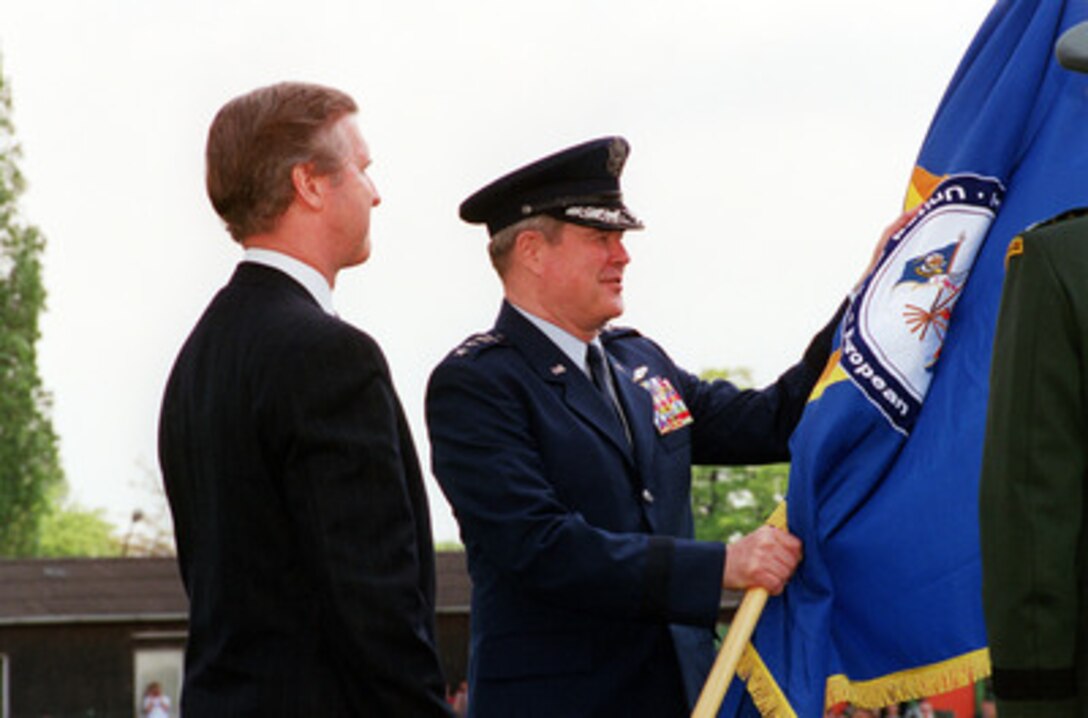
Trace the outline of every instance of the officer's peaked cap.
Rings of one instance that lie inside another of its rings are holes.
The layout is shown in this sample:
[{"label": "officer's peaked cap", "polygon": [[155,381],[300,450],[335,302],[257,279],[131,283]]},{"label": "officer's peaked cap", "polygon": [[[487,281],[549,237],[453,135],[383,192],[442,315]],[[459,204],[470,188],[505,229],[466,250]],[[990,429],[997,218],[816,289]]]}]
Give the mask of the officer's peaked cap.
[{"label": "officer's peaked cap", "polygon": [[467,198],[460,206],[460,217],[467,222],[486,224],[490,235],[531,215],[546,214],[566,222],[608,230],[626,230],[641,229],[644,225],[624,206],[620,185],[620,177],[629,152],[629,144],[622,137],[605,137],[573,146],[538,160],[497,179]]}]

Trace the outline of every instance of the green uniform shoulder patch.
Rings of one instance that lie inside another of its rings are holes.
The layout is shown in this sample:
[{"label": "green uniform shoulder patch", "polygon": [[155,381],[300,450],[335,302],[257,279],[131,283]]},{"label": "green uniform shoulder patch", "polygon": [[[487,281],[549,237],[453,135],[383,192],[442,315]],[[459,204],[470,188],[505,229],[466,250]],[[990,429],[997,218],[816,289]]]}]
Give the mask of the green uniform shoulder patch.
[{"label": "green uniform shoulder patch", "polygon": [[1023,254],[1024,250],[1024,242],[1022,236],[1018,235],[1010,242],[1007,248],[1005,259],[1005,268],[1008,269],[1009,263],[1012,258]]},{"label": "green uniform shoulder patch", "polygon": [[1067,222],[1088,216],[1088,206],[1067,210],[1045,220],[1032,224],[1023,232],[1012,239],[1007,247],[1005,259],[1005,268],[1008,269],[1010,260],[1024,254],[1026,250],[1025,237],[1039,230],[1050,229]]}]

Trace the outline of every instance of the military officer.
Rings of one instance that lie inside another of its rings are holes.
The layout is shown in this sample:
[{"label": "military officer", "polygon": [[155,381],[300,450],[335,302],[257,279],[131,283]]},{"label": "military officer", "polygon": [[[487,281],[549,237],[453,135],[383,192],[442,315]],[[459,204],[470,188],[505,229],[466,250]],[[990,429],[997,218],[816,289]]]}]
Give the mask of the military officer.
[{"label": "military officer", "polygon": [[[1085,392],[1088,376],[1088,209],[1073,210],[1029,229],[1011,242],[994,346],[984,455],[980,487],[980,529],[983,576],[983,604],[993,667],[993,684],[1000,718],[1059,718],[1088,716],[1088,604],[1085,600],[1085,572],[1088,559],[1088,486],[1088,403]],[[1069,69],[1088,73],[1088,22],[1068,30],[1058,43],[1058,60]]]},{"label": "military officer", "polygon": [[[979,524],[982,558],[982,597],[993,667],[993,689],[1001,718],[1088,716],[1088,610],[1084,584],[1088,558],[1088,485],[1088,400],[1084,391],[1088,383],[1088,284],[1088,209],[1070,211],[1030,228],[1010,244],[990,376],[990,393],[980,491]],[[1067,30],[1058,43],[1058,59],[1066,69],[1088,74],[1088,22]]]},{"label": "military officer", "polygon": [[460,205],[462,219],[488,226],[491,259],[502,281],[504,299],[494,328],[468,339],[435,368],[428,386],[426,407],[435,474],[459,521],[474,587],[469,678],[470,714],[477,716],[688,716],[713,660],[713,631],[722,587],[782,589],[801,557],[800,542],[785,531],[764,527],[730,545],[694,540],[689,485],[692,464],[746,464],[788,460],[787,440],[826,361],[837,317],[815,337],[800,361],[764,390],[741,390],[726,381],[704,382],[674,364],[657,344],[629,328],[605,328],[623,310],[622,279],[628,260],[623,233],[643,227],[623,201],[619,179],[630,148],[621,137],[586,142],[536,161],[489,184]]},{"label": "military officer", "polygon": [[1084,572],[1088,546],[1085,520],[1088,468],[1088,412],[1084,392],[1088,376],[1088,307],[1084,306],[1088,259],[1088,210],[1075,210],[1038,225],[1013,240],[1008,253],[1008,266],[994,346],[984,456],[980,487],[980,530],[982,553],[984,606],[1000,717],[1088,716],[1085,670],[1088,608],[1084,601]]}]

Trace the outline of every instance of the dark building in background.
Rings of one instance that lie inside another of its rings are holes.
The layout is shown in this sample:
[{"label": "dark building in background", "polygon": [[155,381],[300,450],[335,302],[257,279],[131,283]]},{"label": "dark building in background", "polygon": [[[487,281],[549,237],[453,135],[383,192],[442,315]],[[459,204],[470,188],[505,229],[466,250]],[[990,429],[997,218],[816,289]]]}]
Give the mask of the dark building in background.
[{"label": "dark building in background", "polygon": [[[0,560],[0,718],[138,718],[138,706],[149,683],[158,682],[172,702],[172,715],[176,716],[187,627],[187,603],[174,558],[134,558],[122,559]],[[471,586],[462,552],[437,553],[437,632],[439,653],[448,682],[455,688],[467,671]],[[723,595],[722,621],[731,619],[740,596],[728,592]]]},{"label": "dark building in background", "polygon": [[137,681],[157,680],[176,697],[187,625],[187,604],[173,558],[161,559],[55,560],[12,560],[0,562],[0,718],[130,718],[136,714]]},{"label": "dark building in background", "polygon": [[[0,560],[0,718],[132,718],[139,715],[138,705],[147,686],[153,681],[160,683],[176,715],[187,626],[187,603],[174,558],[138,558],[130,559]],[[468,644],[470,585],[461,552],[437,556],[438,648],[448,680],[455,685],[465,676]]]}]

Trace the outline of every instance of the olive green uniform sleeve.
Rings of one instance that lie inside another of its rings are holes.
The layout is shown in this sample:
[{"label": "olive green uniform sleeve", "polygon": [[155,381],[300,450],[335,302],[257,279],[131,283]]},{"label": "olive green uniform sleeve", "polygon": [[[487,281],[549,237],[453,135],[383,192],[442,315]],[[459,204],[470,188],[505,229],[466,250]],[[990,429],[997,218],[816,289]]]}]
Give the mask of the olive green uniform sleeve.
[{"label": "olive green uniform sleeve", "polygon": [[1085,413],[1085,341],[1088,336],[1088,221],[1077,219],[1029,232],[1012,243],[994,346],[980,497],[980,532],[983,574],[983,604],[994,671],[994,684],[1001,718],[1082,716],[1085,712],[1083,676],[1085,531],[1083,526],[1088,438]]}]

